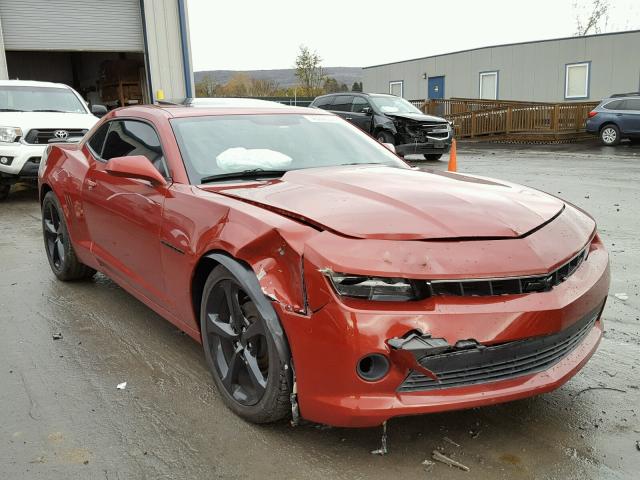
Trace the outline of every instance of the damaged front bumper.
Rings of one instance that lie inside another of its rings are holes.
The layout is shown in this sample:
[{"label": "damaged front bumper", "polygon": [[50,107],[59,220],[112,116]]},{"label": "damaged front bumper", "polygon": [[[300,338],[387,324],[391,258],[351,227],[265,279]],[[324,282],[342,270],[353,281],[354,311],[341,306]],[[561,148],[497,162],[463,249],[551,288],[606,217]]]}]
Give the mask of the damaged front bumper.
[{"label": "damaged front bumper", "polygon": [[[307,259],[305,265],[310,311],[308,315],[297,314],[280,308],[278,312],[290,342],[296,369],[298,398],[301,416],[309,420],[336,426],[355,427],[376,426],[393,417],[456,410],[515,400],[555,390],[578,372],[595,351],[602,335],[600,316],[609,288],[608,256],[601,243],[596,239],[586,260],[562,283],[547,291],[526,294],[479,297],[437,296],[414,302],[376,302],[338,297],[317,267]],[[358,374],[358,361],[373,353],[389,359],[388,373],[375,381],[367,381]]]}]

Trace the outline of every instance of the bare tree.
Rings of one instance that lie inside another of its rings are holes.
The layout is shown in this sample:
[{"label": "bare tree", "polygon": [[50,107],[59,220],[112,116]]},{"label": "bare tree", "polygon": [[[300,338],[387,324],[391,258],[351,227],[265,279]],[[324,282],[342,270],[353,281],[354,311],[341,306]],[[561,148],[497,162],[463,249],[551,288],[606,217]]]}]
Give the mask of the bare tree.
[{"label": "bare tree", "polygon": [[211,74],[206,74],[200,81],[196,83],[196,97],[203,97],[208,98],[217,96],[218,91],[220,87]]},{"label": "bare tree", "polygon": [[604,22],[604,28],[606,28],[610,6],[610,0],[592,0],[590,4],[585,4],[584,0],[576,0],[573,5],[574,10],[576,13],[576,36],[584,36],[590,33],[602,33],[602,22]]},{"label": "bare tree", "polygon": [[308,47],[301,45],[299,52],[295,62],[296,70],[296,77],[299,79],[304,95],[313,96],[322,92],[322,84],[325,78],[324,71],[321,65],[322,59],[315,51],[311,52]]}]

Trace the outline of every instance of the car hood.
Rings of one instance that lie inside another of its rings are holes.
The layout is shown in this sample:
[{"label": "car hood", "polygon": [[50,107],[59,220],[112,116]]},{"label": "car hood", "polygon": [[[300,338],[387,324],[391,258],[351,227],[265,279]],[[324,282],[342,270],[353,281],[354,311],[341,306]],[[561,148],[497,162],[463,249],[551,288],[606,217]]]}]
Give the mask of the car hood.
[{"label": "car hood", "polygon": [[31,128],[46,129],[52,128],[59,129],[90,129],[99,119],[91,114],[46,112],[0,112],[0,126],[20,127],[25,135]]},{"label": "car hood", "polygon": [[378,165],[312,168],[287,172],[281,179],[230,185],[207,185],[202,188],[273,210],[345,236],[360,238],[410,240],[513,238],[524,235],[556,217],[565,206],[560,199],[526,187],[448,172],[427,172]]},{"label": "car hood", "polygon": [[440,117],[429,115],[413,113],[385,113],[386,116],[401,119],[408,120],[416,122],[443,123],[447,123],[446,119]]}]

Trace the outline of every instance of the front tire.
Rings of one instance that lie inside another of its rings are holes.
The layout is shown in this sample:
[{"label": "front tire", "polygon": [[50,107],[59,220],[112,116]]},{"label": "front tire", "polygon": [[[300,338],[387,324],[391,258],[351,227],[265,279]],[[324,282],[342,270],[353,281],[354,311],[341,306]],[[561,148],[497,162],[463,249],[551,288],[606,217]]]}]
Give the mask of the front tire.
[{"label": "front tire", "polygon": [[426,160],[437,161],[444,155],[442,154],[426,154],[424,155]]},{"label": "front tire", "polygon": [[271,423],[282,419],[291,414],[290,391],[287,367],[288,359],[280,358],[273,336],[266,321],[261,316],[256,305],[248,293],[249,289],[244,286],[221,264],[212,270],[204,287],[201,306],[201,324],[202,340],[206,361],[218,390],[226,406],[243,419],[255,423]]},{"label": "front tire", "polygon": [[602,144],[606,146],[612,146],[616,145],[620,143],[620,132],[617,126],[612,124],[608,124],[603,127],[600,132],[600,139]]},{"label": "front tire", "polygon": [[392,134],[386,131],[379,131],[376,135],[376,139],[381,143],[389,143],[395,145],[395,140]]},{"label": "front tire", "polygon": [[83,280],[91,278],[97,271],[83,264],[78,260],[70,239],[64,215],[58,200],[53,191],[49,191],[44,198],[42,206],[42,224],[44,241],[47,258],[53,272],[57,278],[63,281]]}]

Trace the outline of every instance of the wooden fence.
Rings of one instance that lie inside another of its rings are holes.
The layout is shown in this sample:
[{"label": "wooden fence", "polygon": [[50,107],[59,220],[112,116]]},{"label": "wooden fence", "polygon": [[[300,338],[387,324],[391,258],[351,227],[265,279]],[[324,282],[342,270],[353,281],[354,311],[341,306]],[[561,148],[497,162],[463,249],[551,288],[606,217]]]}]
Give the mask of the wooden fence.
[{"label": "wooden fence", "polygon": [[442,116],[453,122],[456,137],[461,138],[488,135],[496,135],[529,134],[538,136],[547,135],[554,137],[565,136],[583,132],[588,114],[598,103],[592,102],[558,103],[495,101],[468,99],[428,100],[423,106],[425,113]]}]

